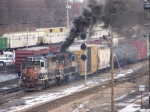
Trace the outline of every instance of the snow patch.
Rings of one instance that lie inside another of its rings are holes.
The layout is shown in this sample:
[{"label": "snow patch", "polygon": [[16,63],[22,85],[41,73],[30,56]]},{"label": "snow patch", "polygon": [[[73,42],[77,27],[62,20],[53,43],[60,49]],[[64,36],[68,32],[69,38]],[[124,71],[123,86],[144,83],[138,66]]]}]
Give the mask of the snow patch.
[{"label": "snow patch", "polygon": [[[124,95],[123,95],[120,97],[115,99],[114,101],[120,100],[126,97],[128,95],[126,94]],[[133,90],[129,93],[131,93],[135,92],[135,90]]]},{"label": "snow patch", "polygon": [[18,78],[18,75],[16,74],[1,74],[0,77],[0,82],[2,82],[14,79]]},{"label": "snow patch", "polygon": [[[86,85],[84,85],[84,83],[81,84],[77,86],[72,86],[66,89],[56,92],[51,92],[44,94],[40,95],[36,95],[28,97],[24,97],[21,99],[23,99],[25,103],[26,104],[13,107],[10,107],[9,110],[12,110],[7,112],[14,112],[18,111],[31,107],[31,106],[39,104],[50,101],[63,97],[67,95],[72,94],[75,92],[77,92],[81,90],[83,90],[92,86],[96,85],[97,83],[92,82],[94,81],[87,81]],[[83,105],[78,106],[81,108]],[[83,104],[85,105],[87,103],[89,103],[87,102],[85,103]]]},{"label": "snow patch", "polygon": [[[88,101],[85,102],[81,104],[74,110],[72,111],[75,112],[80,112],[79,109],[83,108],[85,104],[86,106],[86,104],[90,102]],[[88,108],[86,111],[89,110]]]}]

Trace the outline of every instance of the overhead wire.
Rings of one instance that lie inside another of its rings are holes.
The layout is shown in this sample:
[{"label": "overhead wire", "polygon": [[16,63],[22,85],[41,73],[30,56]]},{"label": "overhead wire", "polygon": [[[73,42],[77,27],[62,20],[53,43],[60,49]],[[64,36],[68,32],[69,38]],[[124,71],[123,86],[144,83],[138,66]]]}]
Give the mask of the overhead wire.
[{"label": "overhead wire", "polygon": [[[6,24],[0,23],[0,25],[4,25],[17,24],[30,24],[39,23],[48,22],[61,21],[68,21],[65,19],[60,19],[58,20],[47,20],[43,21],[29,22],[15,23],[10,23]],[[132,11],[124,12],[116,13],[108,15],[95,16],[93,16],[98,18],[107,17],[116,16],[125,14],[134,13],[143,12],[143,10],[138,10],[140,11]],[[71,21],[77,19],[77,20],[80,19],[78,20],[82,19],[83,19],[83,18],[75,17],[73,19],[69,19],[69,21]],[[94,18],[92,17],[88,16],[90,17],[83,17],[89,19],[90,19]]]}]

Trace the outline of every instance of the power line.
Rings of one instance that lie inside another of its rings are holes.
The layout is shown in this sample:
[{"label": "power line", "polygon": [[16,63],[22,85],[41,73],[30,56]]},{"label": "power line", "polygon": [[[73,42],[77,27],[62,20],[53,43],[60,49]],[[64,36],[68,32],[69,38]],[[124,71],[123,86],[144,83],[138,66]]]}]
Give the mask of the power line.
[{"label": "power line", "polygon": [[[60,19],[58,20],[51,20],[43,21],[29,22],[15,23],[11,23],[5,24],[1,23],[0,25],[4,25],[17,24],[30,24],[39,23],[48,22],[61,21],[68,21],[65,19]],[[133,13],[143,12],[143,10],[138,10],[140,11],[134,11],[126,12],[122,12],[114,14],[107,15],[95,16],[93,16],[98,18],[107,17],[108,17],[120,15],[126,14]],[[71,21],[75,19],[79,19],[79,20],[84,18],[80,18],[76,17],[72,19],[69,19],[69,21]],[[91,19],[94,17],[92,17],[83,17],[87,19]]]}]

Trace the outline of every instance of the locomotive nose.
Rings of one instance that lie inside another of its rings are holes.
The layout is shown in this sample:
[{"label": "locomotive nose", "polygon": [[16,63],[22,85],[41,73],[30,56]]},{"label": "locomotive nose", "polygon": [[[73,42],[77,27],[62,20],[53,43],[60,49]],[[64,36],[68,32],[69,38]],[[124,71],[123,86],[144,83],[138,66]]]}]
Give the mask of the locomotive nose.
[{"label": "locomotive nose", "polygon": [[39,68],[37,67],[27,67],[23,70],[23,74],[26,76],[24,77],[33,78],[37,79],[39,71]]}]

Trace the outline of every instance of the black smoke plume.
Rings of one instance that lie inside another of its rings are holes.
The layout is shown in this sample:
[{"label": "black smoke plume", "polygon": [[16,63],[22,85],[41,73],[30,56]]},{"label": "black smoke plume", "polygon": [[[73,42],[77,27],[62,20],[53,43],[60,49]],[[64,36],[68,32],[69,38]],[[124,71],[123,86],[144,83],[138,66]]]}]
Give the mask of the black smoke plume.
[{"label": "black smoke plume", "polygon": [[74,26],[70,29],[68,37],[67,37],[65,42],[61,45],[60,51],[64,51],[65,50],[73,43],[75,38],[79,37],[80,33],[85,32],[96,24],[99,23],[103,23],[105,24],[101,27],[104,28],[110,28],[110,27],[114,29],[113,32],[115,32],[122,37],[132,37],[133,35],[137,35],[137,33],[141,33],[143,31],[143,27],[133,28],[131,27],[130,29],[128,26],[140,24],[143,24],[144,22],[144,16],[143,5],[143,1],[139,0],[89,0],[86,8],[84,8],[81,16],[75,17],[72,23],[73,25]]},{"label": "black smoke plume", "polygon": [[[104,28],[108,28],[109,26],[114,29],[113,31],[117,33],[120,36],[126,38],[131,38],[133,36],[137,36],[139,34],[143,33],[145,28],[141,26],[140,25],[144,24],[145,20],[144,21],[144,17],[143,2],[145,1],[139,0],[106,0],[105,9],[104,8],[104,13],[106,16],[105,15],[103,19],[104,21]],[[134,26],[138,25],[140,26],[136,27]],[[131,27],[132,25],[133,27]]]},{"label": "black smoke plume", "polygon": [[87,30],[89,27],[94,25],[95,23],[96,25],[97,20],[97,16],[102,14],[103,4],[101,4],[96,0],[89,0],[89,2],[86,8],[84,8],[81,16],[75,17],[72,23],[73,23],[73,27],[71,28],[69,32],[69,36],[67,37],[65,42],[61,45],[61,47],[60,51],[64,51],[73,43],[75,38],[79,36],[81,32],[87,32]]}]

